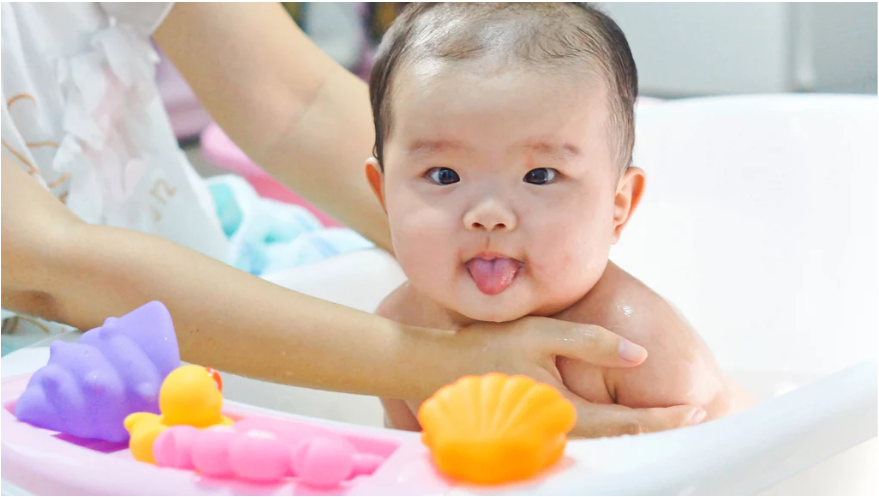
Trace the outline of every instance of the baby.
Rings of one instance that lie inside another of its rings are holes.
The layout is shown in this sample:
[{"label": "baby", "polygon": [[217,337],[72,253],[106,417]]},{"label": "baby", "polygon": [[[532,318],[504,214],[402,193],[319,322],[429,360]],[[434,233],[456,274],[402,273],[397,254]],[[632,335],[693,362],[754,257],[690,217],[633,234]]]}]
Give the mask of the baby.
[{"label": "baby", "polygon": [[[376,135],[375,156],[366,161],[366,176],[388,216],[395,254],[409,280],[381,303],[378,314],[406,324],[454,330],[479,321],[498,322],[534,315],[600,325],[647,348],[650,356],[639,368],[609,369],[559,358],[558,367],[565,385],[574,393],[593,403],[616,403],[634,408],[701,405],[694,423],[724,415],[734,409],[738,395],[723,376],[706,345],[673,306],[608,259],[610,247],[618,240],[644,192],[645,172],[630,165],[634,139],[633,107],[637,94],[637,70],[624,35],[613,21],[593,7],[575,4],[476,4],[412,4],[401,14],[383,40],[370,81]],[[417,430],[416,405],[400,399],[383,399],[390,428]]]}]

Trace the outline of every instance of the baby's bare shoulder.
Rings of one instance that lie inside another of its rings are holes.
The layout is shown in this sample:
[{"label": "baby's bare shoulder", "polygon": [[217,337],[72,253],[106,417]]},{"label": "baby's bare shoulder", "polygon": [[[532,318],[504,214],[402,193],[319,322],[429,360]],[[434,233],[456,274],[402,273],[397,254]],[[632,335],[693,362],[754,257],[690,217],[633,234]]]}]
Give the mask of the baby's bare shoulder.
[{"label": "baby's bare shoulder", "polygon": [[[628,339],[640,343],[659,338],[663,341],[683,335],[695,334],[681,315],[664,299],[643,283],[614,264],[610,262],[601,279],[585,297],[561,313],[557,317],[570,321],[601,325]],[[669,338],[669,332],[675,334]]]}]

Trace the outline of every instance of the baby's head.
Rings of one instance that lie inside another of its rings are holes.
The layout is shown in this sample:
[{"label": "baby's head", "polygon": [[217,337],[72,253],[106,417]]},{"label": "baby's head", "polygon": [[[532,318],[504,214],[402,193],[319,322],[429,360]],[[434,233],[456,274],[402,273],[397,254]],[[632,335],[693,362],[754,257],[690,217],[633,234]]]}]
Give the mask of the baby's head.
[{"label": "baby's head", "polygon": [[606,268],[610,246],[617,241],[643,190],[644,174],[630,165],[634,139],[633,107],[637,94],[637,71],[624,35],[613,21],[592,7],[574,4],[410,4],[384,37],[372,72],[370,88],[376,131],[375,157],[367,160],[367,176],[388,215],[395,255],[414,288],[465,320],[508,321],[527,315],[550,315],[570,306],[592,289]]}]

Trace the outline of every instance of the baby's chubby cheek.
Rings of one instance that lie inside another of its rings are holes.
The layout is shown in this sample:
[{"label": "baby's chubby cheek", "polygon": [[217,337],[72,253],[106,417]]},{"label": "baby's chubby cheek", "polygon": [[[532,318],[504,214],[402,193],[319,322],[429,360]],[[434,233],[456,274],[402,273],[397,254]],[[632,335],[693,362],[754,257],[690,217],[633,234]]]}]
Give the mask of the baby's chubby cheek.
[{"label": "baby's chubby cheek", "polygon": [[406,212],[398,214],[389,209],[389,219],[395,256],[409,280],[416,288],[429,294],[434,294],[442,288],[451,287],[451,281],[458,264],[456,238],[447,215],[440,210],[429,208],[411,208]]},{"label": "baby's chubby cheek", "polygon": [[533,313],[546,315],[558,312],[571,305],[584,296],[600,279],[607,264],[610,242],[604,234],[604,230],[596,226],[585,226],[581,223],[561,224],[557,227],[547,226],[538,233],[530,237],[529,258],[526,263],[536,299]]}]

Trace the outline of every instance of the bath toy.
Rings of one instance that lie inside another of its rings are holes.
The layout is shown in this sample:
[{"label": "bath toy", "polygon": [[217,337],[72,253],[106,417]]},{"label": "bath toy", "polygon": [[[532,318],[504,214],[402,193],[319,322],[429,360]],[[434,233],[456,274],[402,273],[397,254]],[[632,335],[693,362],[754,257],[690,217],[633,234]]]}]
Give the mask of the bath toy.
[{"label": "bath toy", "polygon": [[163,380],[180,362],[178,346],[170,314],[162,303],[151,302],[119,318],[108,318],[102,326],[87,332],[75,343],[56,341],[51,344],[48,364],[34,373],[15,407],[15,414],[18,420],[42,428],[84,438],[98,439],[121,443],[129,438],[123,423],[126,416],[134,412],[159,412],[158,393]]},{"label": "bath toy", "polygon": [[196,428],[205,428],[217,425],[230,425],[234,422],[229,418],[221,414],[223,399],[220,390],[222,384],[218,373],[210,369],[194,365],[186,365],[176,369],[167,376],[161,387],[159,394],[159,403],[161,414],[155,414],[151,412],[139,412],[131,414],[124,419],[124,426],[130,434],[129,447],[134,458],[139,461],[153,463],[153,445],[156,437],[171,426],[185,425]]},{"label": "bath toy", "polygon": [[455,479],[478,484],[496,484],[529,478],[556,462],[564,452],[568,432],[573,428],[576,419],[575,408],[556,389],[523,376],[508,376],[497,372],[483,376],[465,377],[439,390],[419,408],[417,417],[423,429],[422,441],[431,450],[434,462],[441,472]]},{"label": "bath toy", "polygon": [[300,482],[315,488],[330,488],[355,476],[372,474],[384,460],[382,456],[366,453],[359,453],[352,443],[343,437],[317,427],[304,426],[267,418],[248,418],[231,425],[220,425],[201,430],[188,426],[174,426],[160,433],[155,440],[152,451],[158,466],[195,470],[205,475],[218,478],[232,478],[261,482],[270,482],[289,477],[298,477]]},{"label": "bath toy", "polygon": [[[338,465],[351,467],[350,474],[342,476],[340,481],[359,475],[370,474],[384,462],[384,458],[368,452],[359,452],[347,440],[329,429],[313,425],[296,424],[277,419],[257,416],[245,418],[235,423],[234,427],[238,432],[259,433],[269,433],[296,450],[292,462],[293,473],[303,481],[313,486],[327,486],[320,482],[322,477],[319,473],[327,473],[320,467],[324,464],[333,464],[332,461],[347,458],[351,461],[340,460]],[[328,478],[330,482],[336,478]]]},{"label": "bath toy", "polygon": [[361,466],[361,471],[356,471],[356,462],[365,462],[372,472],[377,466],[375,459],[355,459],[356,451],[352,444],[343,438],[339,437],[323,437],[319,436],[299,445],[293,452],[291,464],[294,474],[299,477],[301,482],[314,487],[331,487],[357,473],[363,473]]}]

